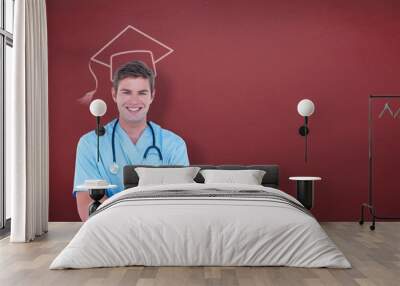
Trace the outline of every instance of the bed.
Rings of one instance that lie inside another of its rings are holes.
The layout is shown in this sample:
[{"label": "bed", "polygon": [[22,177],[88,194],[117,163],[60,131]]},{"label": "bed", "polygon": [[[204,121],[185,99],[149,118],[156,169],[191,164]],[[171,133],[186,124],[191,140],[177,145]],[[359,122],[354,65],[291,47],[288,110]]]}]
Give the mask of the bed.
[{"label": "bed", "polygon": [[215,169],[230,170],[266,170],[260,185],[254,185],[231,183],[204,183],[204,179],[200,173],[194,178],[195,183],[175,184],[163,184],[147,186],[140,186],[136,166],[125,166],[124,171],[124,180],[125,190],[106,200],[92,216],[85,222],[72,240],[52,262],[49,269],[108,267],[136,265],[153,266],[276,266],[350,268],[350,263],[327,235],[310,212],[306,209],[293,197],[279,190],[279,167],[275,165],[264,165],[244,166],[234,165],[216,166],[200,165],[201,170]]}]

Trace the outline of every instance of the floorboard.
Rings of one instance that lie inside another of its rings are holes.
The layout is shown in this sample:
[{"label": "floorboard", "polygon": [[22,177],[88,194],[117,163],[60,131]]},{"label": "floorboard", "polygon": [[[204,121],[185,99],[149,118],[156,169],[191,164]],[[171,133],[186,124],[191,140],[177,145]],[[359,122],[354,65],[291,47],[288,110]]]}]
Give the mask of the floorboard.
[{"label": "floorboard", "polygon": [[376,231],[370,231],[368,224],[361,226],[356,222],[338,222],[322,223],[323,228],[343,252],[352,264],[353,269],[314,269],[283,267],[133,267],[108,268],[77,270],[48,270],[49,265],[59,252],[64,248],[81,226],[81,223],[49,223],[49,232],[31,243],[9,243],[9,238],[0,239],[0,286],[32,285],[68,285],[105,285],[172,286],[188,285],[209,286],[224,285],[231,286],[302,285],[307,286],[328,285],[395,286],[400,285],[400,222],[378,222]]}]

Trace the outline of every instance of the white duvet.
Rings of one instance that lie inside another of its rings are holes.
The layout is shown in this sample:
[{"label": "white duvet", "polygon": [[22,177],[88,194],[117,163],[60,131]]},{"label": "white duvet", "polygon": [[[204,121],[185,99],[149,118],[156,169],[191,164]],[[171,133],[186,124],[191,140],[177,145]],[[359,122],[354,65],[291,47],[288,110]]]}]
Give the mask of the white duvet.
[{"label": "white duvet", "polygon": [[105,208],[86,221],[72,240],[50,265],[50,269],[75,268],[108,267],[134,265],[157,266],[212,266],[281,266],[351,268],[350,264],[313,217],[290,205],[256,198],[215,198],[211,197],[157,198],[114,202],[135,192],[175,190],[203,190],[207,188],[230,191],[248,190],[260,190],[284,196],[294,202],[298,202],[292,197],[276,189],[260,186],[232,184],[195,184],[184,184],[137,187],[123,191],[105,201],[99,208]]}]

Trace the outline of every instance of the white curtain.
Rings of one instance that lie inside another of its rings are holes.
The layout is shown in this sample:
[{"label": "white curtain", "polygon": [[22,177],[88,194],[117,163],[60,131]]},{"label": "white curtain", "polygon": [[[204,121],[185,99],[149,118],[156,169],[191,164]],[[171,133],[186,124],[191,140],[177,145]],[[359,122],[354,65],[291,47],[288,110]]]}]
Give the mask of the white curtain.
[{"label": "white curtain", "polygon": [[15,3],[14,42],[14,57],[15,63],[13,77],[13,86],[14,94],[6,100],[6,105],[10,107],[6,112],[6,160],[9,170],[6,174],[7,185],[11,188],[11,199],[12,203],[11,218],[11,231],[10,242],[28,242],[48,231],[48,192],[49,188],[48,139],[48,72],[46,8],[45,0],[19,0]]}]

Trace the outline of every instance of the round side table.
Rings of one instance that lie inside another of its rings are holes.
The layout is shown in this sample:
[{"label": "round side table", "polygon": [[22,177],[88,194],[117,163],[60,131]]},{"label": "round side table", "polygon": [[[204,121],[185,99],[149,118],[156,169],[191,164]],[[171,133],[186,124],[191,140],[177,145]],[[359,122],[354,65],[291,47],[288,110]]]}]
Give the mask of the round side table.
[{"label": "round side table", "polygon": [[93,202],[89,205],[88,210],[89,216],[97,210],[97,209],[101,204],[100,200],[103,198],[106,193],[107,188],[108,189],[112,189],[117,187],[117,185],[109,185],[111,184],[104,186],[95,186],[81,185],[76,187],[77,190],[82,190],[87,191],[91,199],[92,197]]},{"label": "round side table", "polygon": [[306,209],[311,210],[314,204],[314,182],[317,181],[321,180],[321,177],[315,177],[300,176],[296,177],[289,177],[289,180],[296,181],[297,185],[297,198],[304,206]]}]

